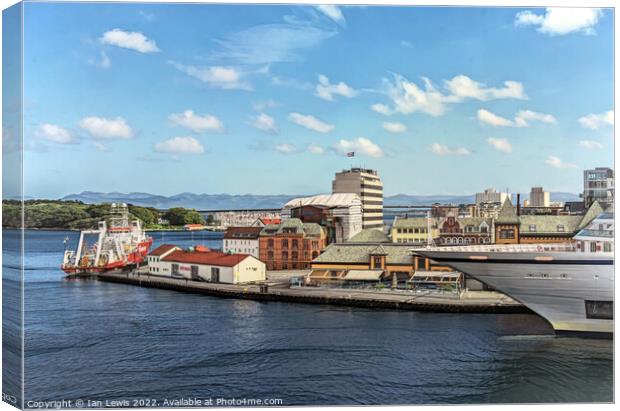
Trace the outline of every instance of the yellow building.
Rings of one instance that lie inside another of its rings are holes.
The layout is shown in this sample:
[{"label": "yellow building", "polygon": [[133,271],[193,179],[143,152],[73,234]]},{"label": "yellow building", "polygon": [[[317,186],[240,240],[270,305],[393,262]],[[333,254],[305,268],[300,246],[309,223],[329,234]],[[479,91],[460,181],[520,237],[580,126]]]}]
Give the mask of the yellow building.
[{"label": "yellow building", "polygon": [[[392,243],[405,243],[417,245],[427,245],[429,234],[429,222],[427,217],[396,217],[392,226],[391,233]],[[439,231],[437,223],[435,219],[431,219],[430,224],[430,240],[439,237]]]}]

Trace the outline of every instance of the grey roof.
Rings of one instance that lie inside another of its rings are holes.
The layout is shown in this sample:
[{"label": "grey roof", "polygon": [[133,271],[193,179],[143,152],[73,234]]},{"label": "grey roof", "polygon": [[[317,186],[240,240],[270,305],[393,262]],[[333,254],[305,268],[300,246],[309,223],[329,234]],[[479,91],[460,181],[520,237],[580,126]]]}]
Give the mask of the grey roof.
[{"label": "grey roof", "polygon": [[[582,216],[570,215],[524,215],[520,217],[520,232],[523,234],[573,234],[582,218]],[[559,230],[557,226],[563,226],[563,231]],[[535,226],[535,230],[530,230],[531,226]]]},{"label": "grey roof", "polygon": [[365,229],[361,231],[348,240],[348,242],[357,243],[368,243],[372,242],[377,243],[389,243],[391,242],[388,236],[380,230],[371,228],[369,229]]},{"label": "grey roof", "polygon": [[313,260],[313,263],[355,263],[368,264],[370,259],[370,255],[374,253],[379,246],[385,251],[387,264],[412,264],[413,260],[411,245],[395,244],[394,243],[386,244],[369,243],[361,244],[344,243],[340,244],[333,244],[328,246],[323,253]]},{"label": "grey roof", "polygon": [[[421,228],[419,227],[425,228],[428,224],[427,217],[397,217],[393,224],[393,228]],[[434,225],[434,223],[431,224]]]},{"label": "grey roof", "polygon": [[323,231],[323,227],[316,223],[304,223],[303,226],[304,231],[306,235],[316,236],[320,236]]},{"label": "grey roof", "polygon": [[497,218],[495,222],[500,224],[505,223],[509,224],[512,223],[518,223],[519,219],[517,215],[516,208],[512,204],[509,198],[506,198],[500,210]]},{"label": "grey roof", "polygon": [[462,225],[460,226],[465,226],[472,225],[478,227],[484,222],[486,223],[488,227],[491,227],[492,223],[492,219],[488,218],[478,217],[463,217],[461,218],[457,218],[457,221]]},{"label": "grey roof", "polygon": [[311,236],[320,236],[324,229],[318,223],[303,223],[299,218],[291,218],[281,222],[281,224],[277,225],[270,224],[265,226],[260,233],[261,236],[267,236],[284,233],[285,229],[292,229],[292,232],[296,234],[300,234],[304,233]]},{"label": "grey roof", "polygon": [[604,211],[602,207],[598,201],[594,201],[581,220],[576,229],[576,230],[580,230],[584,228],[593,220],[600,214]]}]

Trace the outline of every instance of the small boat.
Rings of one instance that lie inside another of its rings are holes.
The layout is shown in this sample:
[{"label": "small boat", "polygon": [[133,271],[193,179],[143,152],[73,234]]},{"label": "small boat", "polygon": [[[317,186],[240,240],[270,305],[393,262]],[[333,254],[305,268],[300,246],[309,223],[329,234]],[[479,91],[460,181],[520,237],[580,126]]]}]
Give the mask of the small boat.
[{"label": "small boat", "polygon": [[128,207],[123,203],[112,203],[111,208],[111,214],[109,227],[105,220],[99,221],[97,230],[85,230],[81,231],[78,245],[76,250],[65,250],[63,261],[61,268],[67,275],[91,275],[113,270],[122,270],[136,267],[144,261],[154,240],[145,234],[140,221],[136,219],[130,221]]}]

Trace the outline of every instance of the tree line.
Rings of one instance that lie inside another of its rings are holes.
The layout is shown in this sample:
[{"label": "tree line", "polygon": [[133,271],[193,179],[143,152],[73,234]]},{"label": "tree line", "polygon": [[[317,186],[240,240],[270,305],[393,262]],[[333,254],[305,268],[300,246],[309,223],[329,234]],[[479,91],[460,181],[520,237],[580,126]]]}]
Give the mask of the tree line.
[{"label": "tree line", "polygon": [[[80,201],[46,200],[25,200],[24,205],[24,228],[45,229],[89,229],[96,228],[99,221],[110,218],[111,205],[106,203],[102,204],[86,204]],[[206,224],[201,214],[195,210],[178,207],[172,208],[163,212],[152,207],[145,207],[128,204],[130,217],[140,219],[145,229],[158,229],[179,227],[188,224]],[[22,224],[22,202],[17,200],[2,200],[2,228],[20,228]],[[213,223],[212,218],[208,218],[208,222]]]}]

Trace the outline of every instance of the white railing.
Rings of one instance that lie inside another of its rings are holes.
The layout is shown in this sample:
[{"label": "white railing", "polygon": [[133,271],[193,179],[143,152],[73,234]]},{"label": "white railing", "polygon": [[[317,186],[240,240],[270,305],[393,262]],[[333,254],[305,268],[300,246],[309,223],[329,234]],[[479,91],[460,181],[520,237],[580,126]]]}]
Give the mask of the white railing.
[{"label": "white railing", "polygon": [[458,246],[444,246],[440,247],[436,246],[426,247],[415,249],[414,247],[411,251],[415,252],[416,250],[462,252],[500,252],[504,253],[515,252],[515,253],[522,252],[575,252],[579,251],[574,243],[559,243],[555,244],[528,244],[480,245]]}]

